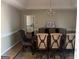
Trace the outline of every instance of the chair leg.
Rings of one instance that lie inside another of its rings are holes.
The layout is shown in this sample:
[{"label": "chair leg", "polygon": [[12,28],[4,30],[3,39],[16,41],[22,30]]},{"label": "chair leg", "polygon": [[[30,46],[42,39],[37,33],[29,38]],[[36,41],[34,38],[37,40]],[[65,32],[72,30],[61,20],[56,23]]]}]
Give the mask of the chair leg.
[{"label": "chair leg", "polygon": [[61,59],[67,59],[65,57],[65,53],[63,51],[62,54],[60,56]]},{"label": "chair leg", "polygon": [[23,44],[23,53],[25,50],[25,46]]},{"label": "chair leg", "polygon": [[31,48],[32,55],[34,55],[34,48],[33,47],[29,47]]},{"label": "chair leg", "polygon": [[37,53],[36,55],[36,59],[37,59]]},{"label": "chair leg", "polygon": [[60,59],[63,59],[63,57],[61,53],[60,55]]},{"label": "chair leg", "polygon": [[47,52],[47,59],[49,59],[49,52]]}]

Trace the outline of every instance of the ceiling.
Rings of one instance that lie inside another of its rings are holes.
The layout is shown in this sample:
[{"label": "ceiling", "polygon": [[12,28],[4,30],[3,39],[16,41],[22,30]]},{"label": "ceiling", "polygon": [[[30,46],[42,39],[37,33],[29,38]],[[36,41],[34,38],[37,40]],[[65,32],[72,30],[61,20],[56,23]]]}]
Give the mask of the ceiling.
[{"label": "ceiling", "polygon": [[[50,2],[49,4],[50,0],[3,0],[0,2],[5,2],[9,4],[14,6],[15,7],[23,10],[26,9],[48,9],[50,6]],[[52,0],[51,4],[52,2],[52,8],[55,9],[76,9],[78,7],[76,6],[77,4],[76,0]]]}]

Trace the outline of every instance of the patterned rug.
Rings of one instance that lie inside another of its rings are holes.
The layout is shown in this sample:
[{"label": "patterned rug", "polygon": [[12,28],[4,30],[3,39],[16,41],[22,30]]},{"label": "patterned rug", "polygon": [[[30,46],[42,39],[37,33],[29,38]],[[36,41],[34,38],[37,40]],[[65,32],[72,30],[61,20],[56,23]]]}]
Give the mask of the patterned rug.
[{"label": "patterned rug", "polygon": [[[31,50],[27,50],[23,52],[21,52],[17,55],[15,59],[47,59],[47,55],[45,54],[35,53],[33,56],[32,53],[29,51]],[[64,59],[64,58],[60,58],[62,57],[58,54],[54,54],[56,55],[52,55],[48,58],[51,59]],[[69,54],[65,53],[65,58],[66,59],[74,59],[74,58],[72,53]],[[52,52],[52,54],[53,54],[53,53]]]}]

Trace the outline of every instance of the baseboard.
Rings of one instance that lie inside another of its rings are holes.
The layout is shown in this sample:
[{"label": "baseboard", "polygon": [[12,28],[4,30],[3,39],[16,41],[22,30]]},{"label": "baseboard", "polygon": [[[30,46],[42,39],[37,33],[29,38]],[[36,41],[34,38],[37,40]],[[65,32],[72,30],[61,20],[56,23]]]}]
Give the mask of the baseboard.
[{"label": "baseboard", "polygon": [[21,41],[16,42],[14,45],[13,45],[7,49],[3,52],[0,54],[2,55],[8,51],[13,47],[19,43]]}]

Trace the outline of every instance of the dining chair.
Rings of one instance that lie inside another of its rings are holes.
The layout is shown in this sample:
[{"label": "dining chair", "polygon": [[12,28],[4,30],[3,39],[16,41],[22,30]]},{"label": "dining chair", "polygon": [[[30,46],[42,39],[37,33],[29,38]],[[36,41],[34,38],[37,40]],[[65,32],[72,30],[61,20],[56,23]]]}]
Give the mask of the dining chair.
[{"label": "dining chair", "polygon": [[37,44],[36,48],[37,46],[36,51],[37,52],[36,59],[40,53],[41,55],[40,59],[41,58],[44,56],[44,52],[47,57],[47,59],[48,59],[48,53],[47,55],[48,51],[48,47],[47,44],[48,34],[46,33],[37,33],[36,36],[37,37],[36,40],[36,46]]},{"label": "dining chair", "polygon": [[61,49],[60,43],[62,35],[61,33],[50,33],[50,38],[51,36],[50,40],[51,38],[50,49],[50,57],[54,57],[54,59],[56,55],[59,55],[60,57]]},{"label": "dining chair", "polygon": [[27,37],[24,30],[19,30],[20,35],[21,39],[21,42],[23,46],[23,50],[24,52],[26,47],[30,47],[32,51],[33,49],[33,42],[31,38],[30,39],[28,38]]},{"label": "dining chair", "polygon": [[66,59],[67,55],[69,55],[70,53],[73,54],[74,57],[74,53],[75,43],[75,33],[67,33],[66,35],[66,39],[64,47],[64,54],[66,54],[65,57]]},{"label": "dining chair", "polygon": [[67,33],[66,36],[65,48],[68,49],[74,49],[75,45],[75,33]]}]

